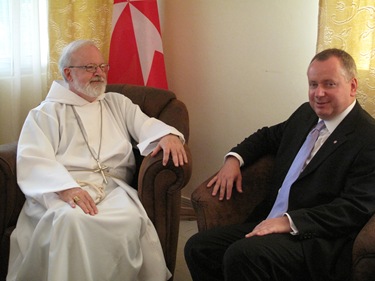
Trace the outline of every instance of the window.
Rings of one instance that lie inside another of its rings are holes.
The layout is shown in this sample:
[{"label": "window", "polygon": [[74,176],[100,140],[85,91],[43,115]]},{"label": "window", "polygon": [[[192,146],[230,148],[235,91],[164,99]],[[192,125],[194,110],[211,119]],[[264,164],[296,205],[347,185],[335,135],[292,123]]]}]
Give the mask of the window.
[{"label": "window", "polygon": [[48,57],[47,4],[47,0],[0,0],[0,143],[6,143],[17,139],[24,120],[29,110],[39,104],[47,90],[46,75]]},{"label": "window", "polygon": [[48,41],[46,0],[0,0],[0,77],[11,77],[33,73],[36,64],[45,71],[48,57]]}]

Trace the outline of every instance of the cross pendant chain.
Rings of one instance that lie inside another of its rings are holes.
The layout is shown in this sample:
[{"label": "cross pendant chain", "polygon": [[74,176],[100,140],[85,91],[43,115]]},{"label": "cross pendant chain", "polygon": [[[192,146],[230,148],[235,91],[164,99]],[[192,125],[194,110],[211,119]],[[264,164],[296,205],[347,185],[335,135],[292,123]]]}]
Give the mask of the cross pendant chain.
[{"label": "cross pendant chain", "polygon": [[100,109],[100,138],[99,147],[97,155],[95,158],[95,154],[91,148],[88,142],[88,139],[85,132],[84,131],[84,127],[80,118],[74,106],[72,106],[72,109],[77,121],[84,140],[90,153],[95,160],[96,160],[98,167],[94,172],[100,172],[102,176],[105,183],[108,184],[108,183],[104,170],[108,168],[107,166],[101,164],[99,160],[101,148],[103,132],[103,114],[102,105],[101,101],[99,101]]},{"label": "cross pendant chain", "polygon": [[105,183],[108,184],[108,182],[106,176],[104,172],[104,170],[108,168],[106,165],[104,165],[102,166],[99,160],[100,159],[96,159],[98,167],[99,168],[93,171],[96,172],[100,172],[102,176]]}]

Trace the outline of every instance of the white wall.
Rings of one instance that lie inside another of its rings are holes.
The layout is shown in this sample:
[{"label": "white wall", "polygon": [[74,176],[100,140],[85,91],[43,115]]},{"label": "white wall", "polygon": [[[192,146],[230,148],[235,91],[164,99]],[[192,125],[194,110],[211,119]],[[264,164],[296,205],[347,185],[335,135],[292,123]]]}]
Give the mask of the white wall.
[{"label": "white wall", "polygon": [[306,70],[309,62],[315,53],[318,22],[318,0],[260,0],[159,0],[159,6],[165,58],[169,88],[188,106],[191,132],[189,144],[193,157],[193,173],[190,183],[182,194],[188,197],[194,188],[221,167],[224,154],[231,148],[259,127],[275,124],[284,120],[303,102],[307,100],[307,87]]}]

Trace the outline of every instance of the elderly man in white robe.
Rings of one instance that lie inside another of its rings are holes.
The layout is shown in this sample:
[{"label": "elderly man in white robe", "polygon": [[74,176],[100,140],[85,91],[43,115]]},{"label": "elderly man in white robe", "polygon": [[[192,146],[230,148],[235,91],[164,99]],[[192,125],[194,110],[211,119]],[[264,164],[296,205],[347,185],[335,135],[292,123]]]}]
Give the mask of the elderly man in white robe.
[{"label": "elderly man in white robe", "polygon": [[127,98],[117,93],[105,93],[106,77],[109,68],[100,52],[93,42],[85,40],[71,42],[63,51],[59,66],[65,81],[53,83],[45,101],[30,112],[24,124],[19,140],[17,162],[18,184],[27,198],[19,217],[16,229],[12,232],[9,268],[7,280],[36,281],[88,280],[95,281],[137,280],[142,281],[168,280],[171,275],[166,266],[158,236],[137,195],[137,191],[129,185],[135,168],[135,161],[132,149],[131,138],[137,141],[142,155],[155,155],[163,149],[163,164],[171,157],[176,166],[183,165],[188,161],[183,147],[184,137],[180,132],[160,121],[147,116]]}]

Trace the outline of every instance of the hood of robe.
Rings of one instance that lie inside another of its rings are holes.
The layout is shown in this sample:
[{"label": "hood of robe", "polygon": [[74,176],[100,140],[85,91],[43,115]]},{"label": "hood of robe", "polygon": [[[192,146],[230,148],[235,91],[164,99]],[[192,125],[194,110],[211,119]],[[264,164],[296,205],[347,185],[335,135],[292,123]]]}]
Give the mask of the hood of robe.
[{"label": "hood of robe", "polygon": [[[89,103],[91,103],[90,102],[79,96],[75,93],[69,90],[68,85],[65,81],[61,80],[57,80],[59,81],[53,81],[53,82],[45,100],[41,103],[48,102],[56,102],[64,104],[72,105],[77,106],[83,106]],[[105,93],[104,93],[99,96],[98,96],[96,100],[100,100],[104,99],[105,95]]]}]

